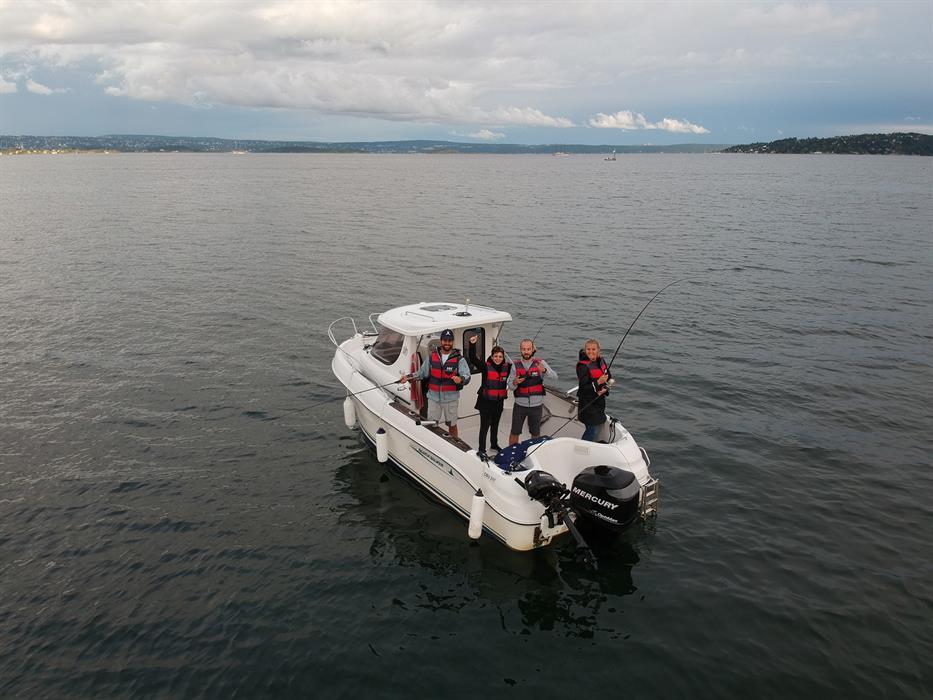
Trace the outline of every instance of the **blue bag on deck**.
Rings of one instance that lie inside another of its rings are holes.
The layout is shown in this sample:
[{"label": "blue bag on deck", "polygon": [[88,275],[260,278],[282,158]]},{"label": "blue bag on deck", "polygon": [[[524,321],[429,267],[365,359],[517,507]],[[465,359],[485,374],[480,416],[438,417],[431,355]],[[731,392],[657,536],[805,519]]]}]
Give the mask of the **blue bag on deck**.
[{"label": "blue bag on deck", "polygon": [[528,439],[506,448],[497,453],[493,459],[496,464],[506,472],[521,471],[526,468],[520,464],[525,457],[530,447],[550,439],[550,436],[542,436],[538,438]]}]

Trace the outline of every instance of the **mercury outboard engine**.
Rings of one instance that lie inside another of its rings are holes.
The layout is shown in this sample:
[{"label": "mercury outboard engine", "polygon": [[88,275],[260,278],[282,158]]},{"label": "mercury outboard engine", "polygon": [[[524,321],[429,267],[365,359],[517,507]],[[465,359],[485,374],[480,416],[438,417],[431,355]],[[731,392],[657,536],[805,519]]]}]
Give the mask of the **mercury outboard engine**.
[{"label": "mercury outboard engine", "polygon": [[585,520],[613,532],[619,532],[627,527],[638,517],[640,486],[633,473],[615,467],[601,465],[584,469],[574,479],[570,493],[570,507]]}]

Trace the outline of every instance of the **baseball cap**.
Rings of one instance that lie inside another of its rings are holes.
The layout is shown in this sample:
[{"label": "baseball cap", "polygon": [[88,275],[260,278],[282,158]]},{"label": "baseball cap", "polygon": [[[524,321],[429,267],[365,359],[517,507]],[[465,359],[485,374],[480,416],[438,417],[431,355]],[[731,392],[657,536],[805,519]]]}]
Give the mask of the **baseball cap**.
[{"label": "baseball cap", "polygon": [[451,329],[446,329],[441,332],[440,337],[441,340],[454,340],[454,335]]}]

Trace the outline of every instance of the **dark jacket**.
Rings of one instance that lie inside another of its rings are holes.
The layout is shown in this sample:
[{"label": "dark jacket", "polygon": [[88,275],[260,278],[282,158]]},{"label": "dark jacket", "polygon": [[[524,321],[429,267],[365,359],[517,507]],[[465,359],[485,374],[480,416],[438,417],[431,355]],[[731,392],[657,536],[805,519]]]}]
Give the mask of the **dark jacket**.
[{"label": "dark jacket", "polygon": [[576,369],[579,384],[578,393],[578,416],[581,422],[587,425],[599,425],[606,422],[606,395],[599,396],[590,375],[587,355],[581,348]]},{"label": "dark jacket", "polygon": [[[497,409],[500,413],[504,404],[504,399],[498,400],[492,400],[488,399],[483,396],[483,388],[486,383],[486,363],[482,367],[482,377],[477,392],[477,397],[474,408],[481,411],[485,410],[490,411]],[[507,376],[510,366],[509,360],[503,360],[502,364],[497,367],[503,367]],[[492,363],[491,355],[487,360],[487,363]]]}]

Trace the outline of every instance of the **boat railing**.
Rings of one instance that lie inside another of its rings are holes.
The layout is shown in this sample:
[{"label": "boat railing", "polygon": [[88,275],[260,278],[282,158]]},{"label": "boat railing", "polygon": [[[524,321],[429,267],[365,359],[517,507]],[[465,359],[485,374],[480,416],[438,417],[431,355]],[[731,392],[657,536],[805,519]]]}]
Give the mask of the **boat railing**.
[{"label": "boat railing", "polygon": [[471,308],[477,308],[496,313],[499,311],[492,307],[480,304],[475,303],[471,302],[464,307],[468,310]]},{"label": "boat railing", "polygon": [[341,317],[333,321],[328,327],[327,333],[330,340],[337,348],[341,343],[335,338],[334,328],[337,324],[343,321],[347,321],[352,325],[353,331],[352,337],[357,336],[378,335],[378,329],[373,319],[373,315],[378,317],[378,313],[370,314],[368,319],[372,327],[373,331],[365,330],[361,333],[358,329],[354,318],[350,316]]},{"label": "boat railing", "polygon": [[349,321],[353,328],[353,336],[360,335],[354,319],[348,315],[344,317],[341,317],[333,321],[328,327],[327,333],[330,340],[337,348],[340,344],[335,337],[334,332],[334,326],[343,321]]},{"label": "boat railing", "polygon": [[417,316],[428,319],[434,322],[434,317],[427,314],[423,314],[416,311],[406,310],[403,315],[412,315]]},{"label": "boat railing", "polygon": [[575,406],[579,404],[579,401],[576,393],[579,387],[575,386],[565,391],[551,386],[545,385],[545,392],[546,394],[557,398],[570,405]]}]

